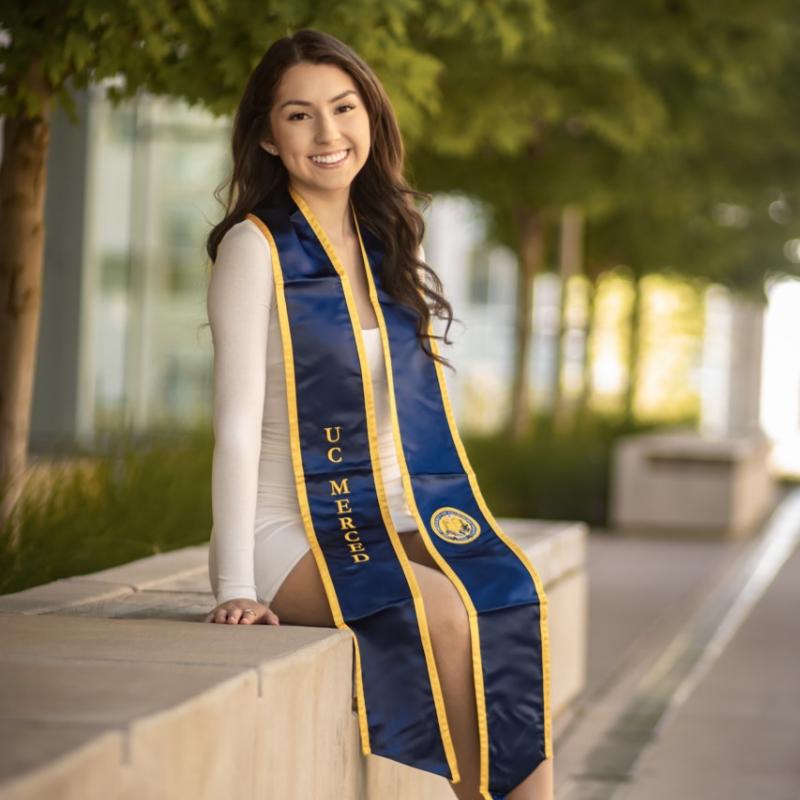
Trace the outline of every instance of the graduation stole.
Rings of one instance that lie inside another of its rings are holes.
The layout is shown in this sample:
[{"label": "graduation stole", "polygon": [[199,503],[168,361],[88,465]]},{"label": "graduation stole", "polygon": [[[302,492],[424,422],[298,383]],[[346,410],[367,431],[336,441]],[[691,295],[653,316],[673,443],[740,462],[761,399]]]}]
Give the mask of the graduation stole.
[{"label": "graduation stole", "polygon": [[[354,641],[356,698],[362,750],[459,781],[459,774],[420,588],[391,518],[382,479],[370,372],[352,288],[333,247],[304,199],[293,187],[259,203],[247,217],[259,227],[270,246],[285,368],[292,458],[302,519],[337,628],[350,630]],[[442,367],[423,351],[416,333],[417,311],[387,295],[381,284],[382,246],[367,227],[362,232],[351,204],[385,360],[394,440],[406,498],[429,554],[457,589],[469,615],[480,748],[480,793],[485,800],[501,800],[552,752],[547,599],[538,574],[519,546],[502,532],[484,500],[455,425]]]}]

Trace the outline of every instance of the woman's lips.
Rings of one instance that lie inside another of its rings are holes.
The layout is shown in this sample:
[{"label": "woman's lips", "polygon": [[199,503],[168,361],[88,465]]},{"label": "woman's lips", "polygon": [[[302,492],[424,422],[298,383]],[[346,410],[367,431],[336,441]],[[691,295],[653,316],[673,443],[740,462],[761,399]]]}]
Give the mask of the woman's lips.
[{"label": "woman's lips", "polygon": [[319,167],[326,169],[332,169],[337,167],[344,163],[347,159],[349,157],[350,149],[347,149],[343,157],[341,157],[338,161],[331,163],[327,163],[315,160],[313,157],[309,157],[313,164]]}]

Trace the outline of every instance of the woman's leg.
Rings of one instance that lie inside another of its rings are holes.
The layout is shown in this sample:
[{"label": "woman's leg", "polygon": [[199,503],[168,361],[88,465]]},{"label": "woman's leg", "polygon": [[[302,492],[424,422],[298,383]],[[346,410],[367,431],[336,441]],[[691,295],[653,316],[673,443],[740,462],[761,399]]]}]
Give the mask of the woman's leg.
[{"label": "woman's leg", "polygon": [[526,778],[507,795],[507,800],[552,800],[554,793],[553,758],[546,758]]},{"label": "woman's leg", "polygon": [[[411,543],[409,557],[422,595],[448,720],[460,774],[460,782],[450,785],[458,800],[479,800],[479,744],[469,622],[465,606],[453,584],[439,569],[416,561],[416,557],[430,559],[426,551],[424,555]],[[404,535],[404,542],[410,538]]]},{"label": "woman's leg", "polygon": [[269,606],[278,616],[282,624],[328,627],[335,627],[325,591],[312,551],[310,549],[297,563],[282,583]]},{"label": "woman's leg", "polygon": [[[460,782],[452,786],[459,800],[481,800],[477,789],[479,768],[477,726],[468,619],[463,603],[448,578],[439,570],[415,561],[416,557],[435,564],[419,542],[410,541],[409,557],[423,597],[437,667],[440,677],[446,710],[460,770]],[[298,563],[283,582],[270,605],[283,624],[323,626],[335,627],[315,561],[310,550]],[[401,541],[408,542],[408,536],[401,536]]]},{"label": "woman's leg", "polygon": [[[480,800],[478,789],[479,767],[479,746],[468,618],[463,602],[451,582],[440,570],[427,551],[417,531],[400,533],[400,538],[409,557],[422,594],[447,714],[460,771],[460,782],[450,785],[459,800]],[[282,584],[270,605],[284,624],[335,627],[321,579],[310,550],[297,564]],[[508,796],[509,800],[552,800],[552,760],[548,759]]]},{"label": "woman's leg", "polygon": [[[448,716],[462,780],[451,786],[459,800],[479,800],[479,743],[471,657],[471,646],[467,614],[460,596],[428,552],[417,530],[399,534],[405,549],[412,561],[416,562],[413,567],[422,591]],[[508,800],[552,800],[554,796],[553,779],[553,759],[546,759],[507,795]]]}]

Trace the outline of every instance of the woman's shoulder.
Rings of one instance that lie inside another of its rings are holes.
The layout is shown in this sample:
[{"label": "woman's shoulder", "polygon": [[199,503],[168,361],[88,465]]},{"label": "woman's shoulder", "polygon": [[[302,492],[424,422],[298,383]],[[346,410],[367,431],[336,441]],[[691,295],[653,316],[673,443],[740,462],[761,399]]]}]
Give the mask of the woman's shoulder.
[{"label": "woman's shoulder", "polygon": [[218,245],[217,262],[221,259],[230,259],[239,260],[244,256],[250,263],[254,259],[259,259],[269,264],[271,260],[270,248],[263,234],[256,224],[249,219],[245,219],[231,226],[223,236]]},{"label": "woman's shoulder", "polygon": [[244,220],[231,226],[225,233],[219,243],[215,260],[211,267],[207,295],[210,314],[215,309],[228,309],[234,305],[244,309],[254,303],[263,308],[270,308],[274,301],[271,254],[263,235],[257,226],[248,220]]}]

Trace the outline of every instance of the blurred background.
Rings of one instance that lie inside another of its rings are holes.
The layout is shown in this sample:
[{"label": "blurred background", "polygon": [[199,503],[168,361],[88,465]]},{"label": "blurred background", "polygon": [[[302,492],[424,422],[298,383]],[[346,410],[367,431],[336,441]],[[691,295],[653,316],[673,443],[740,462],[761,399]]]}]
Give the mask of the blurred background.
[{"label": "blurred background", "polygon": [[[4,5],[0,11],[0,479],[0,594],[208,541],[210,525],[212,337],[206,324],[207,234],[224,213],[214,191],[229,177],[231,118],[250,72],[273,40],[307,26],[330,32],[355,48],[377,71],[398,113],[405,138],[409,181],[434,197],[426,209],[425,251],[457,315],[443,351],[457,369],[445,371],[457,421],[488,504],[497,517],[582,523],[588,535],[589,617],[585,715],[625,663],[645,663],[696,610],[701,621],[683,644],[696,663],[748,586],[750,609],[780,579],[781,602],[759,624],[784,644],[800,641],[795,616],[800,569],[795,552],[800,522],[795,492],[800,465],[800,8],[783,0],[572,2],[549,0],[252,3],[211,0],[172,3],[71,1]],[[699,784],[652,783],[631,797],[799,797],[798,759],[724,781],[733,764],[705,753],[713,768]],[[762,675],[770,651],[783,670],[752,690],[754,732],[781,732],[782,753],[797,752],[796,718],[768,716],[800,699],[790,660],[755,637],[736,660]],[[610,797],[608,778],[627,756],[577,756],[573,798]],[[663,668],[651,694],[626,694],[630,713],[656,721],[669,703]],[[682,742],[715,740],[720,728],[688,727]],[[699,602],[719,589],[721,598],[712,609]]]}]

